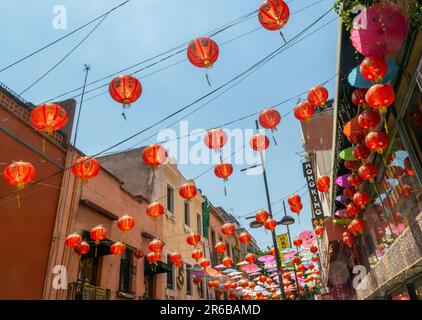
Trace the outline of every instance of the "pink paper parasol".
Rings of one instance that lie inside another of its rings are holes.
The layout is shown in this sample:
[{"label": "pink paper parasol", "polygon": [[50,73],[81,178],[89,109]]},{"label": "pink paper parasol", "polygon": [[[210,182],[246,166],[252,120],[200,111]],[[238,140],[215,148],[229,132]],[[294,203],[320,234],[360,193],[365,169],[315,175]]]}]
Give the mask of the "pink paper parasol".
[{"label": "pink paper parasol", "polygon": [[258,261],[261,262],[267,263],[275,261],[275,257],[271,255],[265,255],[260,257],[259,256]]},{"label": "pink paper parasol", "polygon": [[241,266],[242,271],[246,272],[247,273],[254,272],[260,269],[258,266],[258,265],[252,263],[250,264],[246,264],[248,265]]},{"label": "pink paper parasol", "polygon": [[346,209],[339,209],[341,210],[337,210],[335,213],[335,216],[342,218],[344,218],[348,216],[348,213]]},{"label": "pink paper parasol", "polygon": [[351,175],[350,174],[346,174],[346,175],[339,176],[336,180],[336,184],[341,187],[345,188],[347,187],[351,187],[351,185],[347,182],[347,178]]},{"label": "pink paper parasol", "polygon": [[382,2],[374,4],[370,7],[365,9],[355,17],[351,34],[351,41],[356,50],[365,56],[383,56],[400,48],[408,33],[408,25],[406,17],[401,9],[399,5],[389,2]]},{"label": "pink paper parasol", "polygon": [[297,251],[295,250],[291,250],[283,254],[284,261],[290,261],[297,253]]}]

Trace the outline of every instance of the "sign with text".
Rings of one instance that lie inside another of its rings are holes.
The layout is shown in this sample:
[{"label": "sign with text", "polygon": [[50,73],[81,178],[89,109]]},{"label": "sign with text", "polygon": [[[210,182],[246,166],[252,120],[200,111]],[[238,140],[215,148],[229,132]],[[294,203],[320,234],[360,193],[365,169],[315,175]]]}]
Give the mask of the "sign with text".
[{"label": "sign with text", "polygon": [[289,241],[288,234],[286,233],[282,233],[284,234],[277,235],[276,237],[279,251],[282,251],[291,247]]},{"label": "sign with text", "polygon": [[318,191],[317,189],[316,182],[312,165],[310,161],[307,161],[302,163],[304,175],[306,179],[309,192],[311,200],[311,206],[313,214],[313,218],[318,220],[322,219],[323,221],[324,217],[324,216]]}]

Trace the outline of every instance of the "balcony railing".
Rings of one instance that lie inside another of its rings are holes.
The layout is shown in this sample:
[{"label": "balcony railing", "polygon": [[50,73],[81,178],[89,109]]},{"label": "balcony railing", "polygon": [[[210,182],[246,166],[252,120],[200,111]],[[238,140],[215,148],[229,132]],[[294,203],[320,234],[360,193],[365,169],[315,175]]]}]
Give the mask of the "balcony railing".
[{"label": "balcony railing", "polygon": [[69,284],[67,299],[70,300],[110,300],[110,289],[103,288],[94,286],[88,283],[75,282]]}]

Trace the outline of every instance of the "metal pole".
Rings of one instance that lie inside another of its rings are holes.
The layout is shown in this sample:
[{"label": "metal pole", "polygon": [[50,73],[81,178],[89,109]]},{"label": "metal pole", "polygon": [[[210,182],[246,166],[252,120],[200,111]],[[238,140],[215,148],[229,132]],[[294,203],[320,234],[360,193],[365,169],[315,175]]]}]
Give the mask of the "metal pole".
[{"label": "metal pole", "polygon": [[84,99],[84,98],[86,87],[87,82],[88,74],[90,70],[90,66],[86,64],[85,63],[84,68],[85,73],[84,83],[82,91],[80,105],[76,123],[74,141],[74,147],[76,148],[77,137],[78,133],[80,118],[82,110]]},{"label": "metal pole", "polygon": [[[286,298],[284,290],[284,286],[281,273],[282,269],[278,246],[276,239],[275,229],[271,231],[273,243],[273,246],[275,250],[275,255],[277,267],[277,271],[282,298],[282,299],[286,300]],[[269,216],[271,219],[273,218],[270,198],[268,184],[262,151],[259,151],[260,155],[261,163],[263,171],[263,175],[266,194],[267,202],[268,206]],[[256,125],[256,129],[259,130],[259,127],[258,120],[255,121]]]}]

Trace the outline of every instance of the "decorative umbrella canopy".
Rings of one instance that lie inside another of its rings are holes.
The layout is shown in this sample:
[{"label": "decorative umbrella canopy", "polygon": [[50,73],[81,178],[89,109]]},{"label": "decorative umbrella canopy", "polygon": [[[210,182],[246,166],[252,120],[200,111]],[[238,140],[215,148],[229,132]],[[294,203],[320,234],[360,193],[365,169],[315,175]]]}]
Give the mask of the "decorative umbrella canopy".
[{"label": "decorative umbrella canopy", "polygon": [[237,275],[230,277],[230,279],[235,280],[243,278],[241,275]]},{"label": "decorative umbrella canopy", "polygon": [[271,263],[269,264],[265,264],[264,267],[265,270],[269,271],[269,269],[273,269],[276,265],[276,263]]},{"label": "decorative umbrella canopy", "polygon": [[262,273],[260,272],[253,272],[248,274],[250,275],[248,276],[254,276],[259,275]]},{"label": "decorative umbrella canopy", "polygon": [[297,254],[297,250],[291,249],[287,249],[282,251],[283,255],[284,261],[289,261]]},{"label": "decorative umbrella canopy", "polygon": [[275,257],[271,255],[265,255],[258,258],[259,263],[260,262],[271,262],[275,261]]},{"label": "decorative umbrella canopy", "polygon": [[354,148],[355,147],[350,147],[345,149],[344,149],[340,151],[339,156],[341,159],[345,160],[354,161],[356,160],[352,152]]},{"label": "decorative umbrella canopy", "polygon": [[249,264],[242,266],[241,267],[242,271],[247,272],[247,273],[254,272],[258,270],[260,270],[260,267],[259,269],[258,265],[251,263],[253,264]]},{"label": "decorative umbrella canopy", "polygon": [[335,213],[335,217],[336,216],[341,218],[349,216],[348,215],[348,213],[346,209],[339,209],[341,210],[337,210]]},{"label": "decorative umbrella canopy", "polygon": [[273,273],[268,276],[272,278],[278,275],[277,272],[273,272]]},{"label": "decorative umbrella canopy", "polygon": [[192,276],[197,277],[202,277],[206,275],[206,271],[204,270],[191,270],[191,272]]},{"label": "decorative umbrella canopy", "polygon": [[302,239],[302,243],[301,247],[307,249],[316,244],[316,237],[313,231],[307,230],[300,232],[299,238]]},{"label": "decorative umbrella canopy", "polygon": [[219,269],[223,269],[227,268],[223,265],[221,264],[214,267],[214,268],[218,270]]},{"label": "decorative umbrella canopy", "polygon": [[400,7],[396,4],[389,2],[379,2],[364,10],[356,16],[353,22],[353,28],[351,34],[351,41],[356,50],[365,56],[383,56],[399,49],[406,37],[408,32],[408,25],[407,20]]},{"label": "decorative umbrella canopy", "polygon": [[351,187],[351,185],[347,182],[347,178],[351,175],[350,174],[346,174],[346,175],[339,176],[335,181],[338,186],[346,188],[347,187]]},{"label": "decorative umbrella canopy", "polygon": [[343,202],[348,200],[348,197],[347,197],[343,195],[338,195],[340,196],[337,196],[335,200],[339,202]]},{"label": "decorative umbrella canopy", "polygon": [[235,265],[240,266],[245,265],[249,263],[245,261],[242,261],[238,263]]},{"label": "decorative umbrella canopy", "polygon": [[[359,70],[360,66],[357,66],[349,73],[348,77],[348,81],[351,86],[358,88],[367,88],[371,87],[374,83],[371,82],[362,77],[362,76]],[[382,81],[378,82],[379,83],[386,83],[392,80],[396,77],[398,71],[398,67],[396,63],[392,60],[390,59],[385,59],[387,60],[388,70],[386,75],[385,76]]]},{"label": "decorative umbrella canopy", "polygon": [[227,269],[221,272],[224,274],[226,274],[230,276],[231,275],[237,275],[242,273],[237,271],[237,270],[230,268],[228,269]]}]

